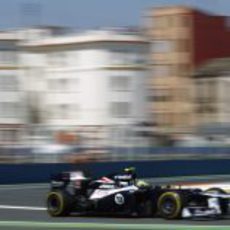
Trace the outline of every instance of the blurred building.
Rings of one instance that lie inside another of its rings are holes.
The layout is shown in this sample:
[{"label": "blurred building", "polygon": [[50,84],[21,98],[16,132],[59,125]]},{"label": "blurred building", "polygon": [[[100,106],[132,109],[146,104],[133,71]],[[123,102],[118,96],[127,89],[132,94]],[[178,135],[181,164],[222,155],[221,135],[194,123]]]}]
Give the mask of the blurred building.
[{"label": "blurred building", "polygon": [[25,91],[23,89],[22,81],[20,77],[23,66],[20,65],[19,58],[19,53],[20,51],[18,46],[19,38],[17,37],[15,32],[6,31],[4,32],[0,32],[0,144],[11,144],[19,142],[26,124],[27,123],[26,118]]},{"label": "blurred building", "polygon": [[76,127],[81,127],[81,131],[87,129],[100,129],[106,127],[124,125],[130,125],[142,122],[148,120],[147,101],[147,80],[149,76],[148,62],[149,48],[149,42],[138,34],[124,30],[118,30],[106,29],[108,30],[89,31],[76,34],[65,34],[65,36],[48,36],[36,39],[30,39],[21,43],[23,63],[26,65],[25,76],[28,91],[30,91],[31,109],[30,113],[35,115],[32,120],[37,122],[47,127],[51,127],[57,130],[76,130]]},{"label": "blurred building", "polygon": [[230,85],[230,58],[219,58],[208,62],[197,70],[193,75],[195,87],[194,100],[195,110],[196,128],[195,133],[206,138],[209,142],[209,144],[212,144],[224,146],[225,145],[229,146],[230,140],[230,99],[229,95]]},{"label": "blurred building", "polygon": [[[225,126],[225,127],[230,126],[230,98],[229,94],[230,90],[230,58],[221,58],[219,59],[215,59],[209,62],[198,69],[193,75],[194,79],[195,89],[194,97],[196,118],[198,126],[210,126],[217,127],[218,123],[220,127]],[[214,130],[217,132],[217,129]]]},{"label": "blurred building", "polygon": [[211,15],[202,11],[187,7],[174,7],[165,7],[153,8],[147,12],[147,33],[152,42],[152,51],[151,60],[153,69],[151,81],[152,95],[150,98],[150,102],[152,105],[153,118],[156,122],[160,131],[167,132],[188,132],[195,124],[194,110],[192,100],[193,96],[192,80],[189,75],[198,67],[211,58],[226,57],[230,55],[230,38],[229,21],[227,17]]}]

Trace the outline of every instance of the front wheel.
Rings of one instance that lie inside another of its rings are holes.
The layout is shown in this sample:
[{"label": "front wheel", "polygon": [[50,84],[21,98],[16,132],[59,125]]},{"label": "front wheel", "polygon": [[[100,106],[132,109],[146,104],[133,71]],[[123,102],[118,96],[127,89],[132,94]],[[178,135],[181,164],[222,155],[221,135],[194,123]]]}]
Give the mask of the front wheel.
[{"label": "front wheel", "polygon": [[[222,214],[223,215],[227,215],[229,210],[228,209],[228,203],[229,203],[227,199],[223,199],[219,198],[219,202]],[[213,194],[227,194],[227,192],[226,191],[222,189],[217,187],[212,187],[214,188],[210,188],[204,191],[205,192]]]},{"label": "front wheel", "polygon": [[158,211],[160,216],[166,219],[177,219],[181,217],[181,212],[183,205],[181,195],[176,192],[165,192],[159,197],[158,202]]},{"label": "front wheel", "polygon": [[71,196],[67,193],[63,191],[52,191],[48,193],[47,198],[47,210],[50,215],[54,217],[62,216],[66,216],[70,214],[71,210],[72,202]]}]

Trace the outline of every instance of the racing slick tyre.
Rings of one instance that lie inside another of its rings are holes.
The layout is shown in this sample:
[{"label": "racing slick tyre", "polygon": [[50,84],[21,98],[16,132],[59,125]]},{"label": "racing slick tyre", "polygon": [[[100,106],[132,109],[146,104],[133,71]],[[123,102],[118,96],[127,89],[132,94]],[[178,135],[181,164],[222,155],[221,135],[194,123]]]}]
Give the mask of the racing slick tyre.
[{"label": "racing slick tyre", "polygon": [[[229,210],[228,209],[228,200],[226,199],[219,199],[221,211],[222,213],[222,215],[227,215]],[[226,191],[222,189],[217,187],[212,187],[214,188],[210,188],[204,191],[204,192],[216,194],[227,194],[227,192]]]},{"label": "racing slick tyre", "polygon": [[70,195],[66,192],[56,190],[58,191],[50,191],[47,196],[47,210],[50,215],[54,217],[65,216],[69,215],[71,211],[72,203],[72,199]]},{"label": "racing slick tyre", "polygon": [[182,198],[180,194],[176,192],[164,192],[159,198],[157,203],[158,211],[160,216],[166,219],[177,219],[181,217],[181,213],[183,205],[183,203]]}]

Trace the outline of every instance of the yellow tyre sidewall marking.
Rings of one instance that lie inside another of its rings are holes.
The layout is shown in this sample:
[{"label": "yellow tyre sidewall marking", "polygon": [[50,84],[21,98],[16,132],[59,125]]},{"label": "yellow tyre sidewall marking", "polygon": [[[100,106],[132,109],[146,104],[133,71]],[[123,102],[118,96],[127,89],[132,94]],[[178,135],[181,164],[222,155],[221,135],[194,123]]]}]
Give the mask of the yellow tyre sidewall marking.
[{"label": "yellow tyre sidewall marking", "polygon": [[181,210],[182,205],[180,197],[177,193],[173,192],[167,192],[163,193],[160,197],[158,201],[158,211],[160,207],[163,199],[167,196],[170,196],[175,198],[176,204],[176,209],[173,214],[174,215],[170,215],[169,218],[176,218],[180,212]]},{"label": "yellow tyre sidewall marking", "polygon": [[63,197],[60,193],[54,192],[50,192],[47,196],[47,202],[49,198],[49,197],[53,195],[56,195],[54,196],[58,197],[59,203],[60,201],[60,206],[57,211],[53,212],[55,216],[56,215],[60,215],[63,210],[64,206],[64,202]]}]

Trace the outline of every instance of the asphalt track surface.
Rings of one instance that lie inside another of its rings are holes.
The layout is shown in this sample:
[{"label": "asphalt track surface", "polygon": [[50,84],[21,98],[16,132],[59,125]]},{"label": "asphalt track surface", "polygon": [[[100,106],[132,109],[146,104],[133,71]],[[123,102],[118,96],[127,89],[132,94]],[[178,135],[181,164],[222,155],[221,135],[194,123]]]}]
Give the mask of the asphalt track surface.
[{"label": "asphalt track surface", "polygon": [[45,206],[45,198],[49,188],[49,184],[23,184],[19,185],[0,185],[0,230],[11,229],[19,230],[24,229],[79,229],[98,229],[102,230],[109,229],[143,229],[141,230],[150,229],[171,229],[169,230],[178,229],[198,229],[196,230],[205,229],[230,229],[230,216],[223,219],[211,219],[177,220],[170,221],[157,218],[124,218],[118,217],[114,218],[108,217],[85,217],[74,215],[63,218],[52,218],[47,214]]}]

